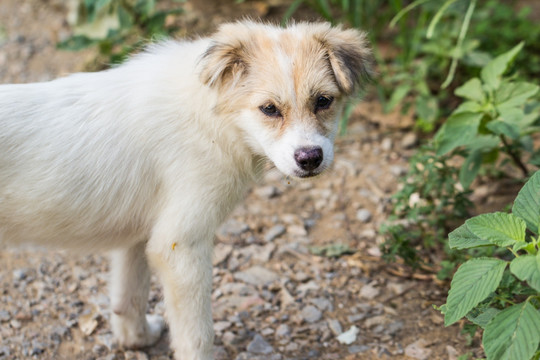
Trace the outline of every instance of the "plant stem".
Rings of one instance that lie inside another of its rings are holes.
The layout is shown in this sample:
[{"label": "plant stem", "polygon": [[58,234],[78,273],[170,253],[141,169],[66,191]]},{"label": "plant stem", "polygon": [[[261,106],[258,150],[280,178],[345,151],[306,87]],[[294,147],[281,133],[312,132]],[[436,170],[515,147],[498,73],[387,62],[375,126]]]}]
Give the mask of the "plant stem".
[{"label": "plant stem", "polygon": [[521,160],[518,154],[512,149],[505,136],[500,134],[500,138],[504,145],[506,153],[510,156],[516,166],[518,166],[521,170],[523,174],[523,177],[527,177],[529,172],[527,168],[523,162]]}]

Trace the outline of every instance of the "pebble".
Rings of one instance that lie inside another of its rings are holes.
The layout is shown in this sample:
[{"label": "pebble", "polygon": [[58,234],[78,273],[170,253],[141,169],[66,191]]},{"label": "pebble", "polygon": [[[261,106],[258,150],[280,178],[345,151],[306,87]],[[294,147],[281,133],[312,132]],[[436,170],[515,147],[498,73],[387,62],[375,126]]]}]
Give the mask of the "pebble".
[{"label": "pebble", "polygon": [[292,225],[288,227],[287,228],[287,232],[292,235],[297,236],[305,236],[308,234],[307,231],[304,226],[296,225]]},{"label": "pebble", "polygon": [[275,225],[266,232],[264,236],[264,240],[267,242],[270,242],[282,235],[286,232],[286,228],[284,225],[278,224],[279,225]]},{"label": "pebble", "polygon": [[144,352],[140,351],[126,351],[125,353],[124,351],[125,360],[147,360],[149,359],[148,355]]},{"label": "pebble", "polygon": [[356,218],[360,221],[364,223],[370,222],[372,218],[372,214],[369,210],[365,209],[359,209],[356,214]]},{"label": "pebble", "polygon": [[10,320],[11,318],[11,316],[9,312],[5,310],[0,310],[0,322],[6,322]]},{"label": "pebble", "polygon": [[416,134],[414,132],[410,132],[406,134],[405,134],[401,140],[401,146],[405,149],[410,149],[416,146],[418,142],[418,138]]},{"label": "pebble", "polygon": [[406,167],[397,165],[393,165],[391,166],[390,167],[390,171],[394,176],[399,177],[404,176],[406,173],[407,175],[408,170]]},{"label": "pebble", "polygon": [[228,321],[218,321],[214,323],[213,327],[215,332],[217,333],[221,333],[225,330],[231,327],[232,324]]},{"label": "pebble", "polygon": [[233,246],[229,244],[219,243],[217,243],[214,247],[214,252],[213,265],[216,266],[225,261],[233,251]]},{"label": "pebble", "polygon": [[277,328],[275,332],[276,337],[286,337],[290,335],[291,333],[289,326],[286,324],[280,324]]},{"label": "pebble", "polygon": [[414,359],[421,360],[425,360],[430,359],[430,358],[432,351],[431,349],[426,348],[427,344],[427,341],[423,339],[420,339],[415,342],[409,345],[405,348],[405,355]]},{"label": "pebble", "polygon": [[331,301],[326,298],[322,297],[317,297],[319,298],[310,299],[310,302],[316,306],[316,307],[322,311],[333,311],[333,305]]},{"label": "pebble", "polygon": [[314,323],[318,321],[322,318],[322,312],[316,307],[312,305],[308,305],[303,308],[301,312],[301,316],[303,320],[309,323]]},{"label": "pebble", "polygon": [[278,279],[279,279],[279,275],[272,271],[265,268],[261,266],[254,266],[243,271],[234,274],[234,279],[256,286],[262,286],[270,283]]},{"label": "pebble", "polygon": [[226,350],[223,346],[216,346],[218,347],[214,347],[214,360],[229,360],[230,358],[230,357]]},{"label": "pebble", "polygon": [[20,329],[22,325],[20,321],[15,319],[12,319],[10,322],[11,327],[15,329]]},{"label": "pebble", "polygon": [[5,355],[6,357],[11,355],[11,352],[8,346],[0,346],[0,356],[4,357]]},{"label": "pebble", "polygon": [[280,195],[280,192],[277,187],[273,186],[262,186],[264,187],[259,187],[254,189],[254,194],[260,198],[265,199],[269,199]]},{"label": "pebble", "polygon": [[387,151],[391,150],[392,148],[392,140],[389,138],[385,138],[381,141],[381,145],[382,150]]},{"label": "pebble", "polygon": [[218,228],[217,233],[219,235],[221,235],[221,237],[227,237],[228,235],[237,236],[238,236],[245,232],[249,230],[249,226],[245,223],[234,219],[229,219]]},{"label": "pebble", "polygon": [[350,345],[356,341],[359,331],[358,327],[357,327],[353,325],[345,332],[344,332],[338,336],[336,338],[340,344],[349,345]]},{"label": "pebble", "polygon": [[28,277],[29,269],[16,269],[12,271],[13,277],[13,279],[16,281],[20,281],[24,280]]},{"label": "pebble", "polygon": [[343,332],[342,327],[338,319],[329,319],[327,322],[328,326],[330,330],[334,335],[334,336],[338,336]]},{"label": "pebble", "polygon": [[348,348],[348,352],[351,354],[356,354],[365,352],[371,349],[369,348],[371,347],[364,345],[353,345],[349,347]]},{"label": "pebble", "polygon": [[115,353],[112,353],[98,358],[95,360],[119,360],[119,356]]},{"label": "pebble", "polygon": [[360,291],[359,296],[365,299],[371,300],[378,296],[380,293],[380,289],[376,288],[369,284],[367,284],[362,287]]},{"label": "pebble", "polygon": [[256,354],[269,354],[273,352],[273,347],[261,336],[262,335],[256,334],[251,342],[248,344],[247,349],[248,352]]}]

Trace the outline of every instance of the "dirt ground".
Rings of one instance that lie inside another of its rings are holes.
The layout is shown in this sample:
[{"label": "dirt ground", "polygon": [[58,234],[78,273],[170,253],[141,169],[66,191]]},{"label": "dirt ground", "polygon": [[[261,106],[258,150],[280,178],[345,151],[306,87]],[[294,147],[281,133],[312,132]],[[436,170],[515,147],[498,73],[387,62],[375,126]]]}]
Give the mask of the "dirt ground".
[{"label": "dirt ground", "polygon": [[[395,114],[383,115],[377,102],[369,99],[354,111],[347,135],[337,139],[335,166],[326,175],[316,180],[297,183],[286,179],[273,169],[217,232],[213,296],[217,359],[457,359],[458,355],[470,352],[475,356],[483,355],[477,340],[469,345],[458,324],[445,329],[442,317],[431,305],[443,305],[448,284],[435,281],[432,274],[411,272],[399,265],[384,263],[380,255],[378,229],[390,211],[389,197],[396,189],[398,177],[405,173],[417,137],[406,129],[407,120]],[[165,335],[156,346],[138,351],[121,350],[113,342],[108,322],[107,258],[100,254],[74,254],[41,250],[17,251],[2,249],[0,253],[0,359],[171,359]],[[1,0],[0,5],[0,83],[21,83],[46,80],[85,69],[95,56],[94,51],[66,52],[56,50],[55,44],[70,35],[64,2],[60,0]],[[287,1],[245,2],[203,0],[185,2],[186,13],[181,15],[185,34],[205,34],[224,21],[246,16],[276,19],[286,10]],[[313,255],[311,247],[342,243],[357,251],[353,254],[332,258]],[[153,279],[148,312],[162,314],[164,310],[159,283]],[[355,326],[360,330],[349,345],[340,343],[336,337]],[[314,15],[307,10],[301,13],[305,19],[314,19]]]}]

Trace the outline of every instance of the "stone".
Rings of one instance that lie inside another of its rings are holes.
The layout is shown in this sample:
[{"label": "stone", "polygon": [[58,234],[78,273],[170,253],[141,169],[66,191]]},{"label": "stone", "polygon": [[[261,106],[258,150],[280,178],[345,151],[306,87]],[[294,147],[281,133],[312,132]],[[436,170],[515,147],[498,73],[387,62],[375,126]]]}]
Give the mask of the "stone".
[{"label": "stone", "polygon": [[392,148],[392,140],[389,138],[385,138],[381,141],[381,145],[382,150],[387,151],[391,150]]},{"label": "stone", "polygon": [[20,281],[24,280],[28,277],[29,269],[16,269],[12,271],[13,277],[13,279],[16,281]]},{"label": "stone", "polygon": [[273,186],[262,186],[264,187],[259,187],[254,189],[254,194],[260,198],[265,199],[269,199],[280,195],[280,192],[277,187]]},{"label": "stone", "polygon": [[0,357],[7,357],[11,355],[11,352],[9,347],[7,346],[0,346]]},{"label": "stone", "polygon": [[216,346],[218,347],[214,347],[214,359],[217,360],[229,360],[230,358],[230,357],[225,348],[226,347],[220,346]]},{"label": "stone", "polygon": [[364,223],[370,222],[372,218],[372,214],[369,210],[365,209],[359,209],[356,214],[356,218],[360,221]]},{"label": "stone", "polygon": [[342,327],[338,319],[329,319],[327,322],[328,327],[330,330],[334,335],[334,336],[338,336],[343,332]]},{"label": "stone", "polygon": [[256,334],[251,342],[248,344],[247,349],[248,352],[256,354],[262,354],[264,355],[269,354],[273,352],[273,348],[261,335],[257,334]]},{"label": "stone", "polygon": [[350,345],[355,342],[357,338],[357,334],[359,333],[359,329],[355,326],[354,325],[350,327],[350,329],[336,337],[336,338],[340,344],[349,345]]},{"label": "stone", "polygon": [[279,275],[272,271],[265,268],[261,266],[254,266],[243,271],[234,274],[234,279],[256,286],[262,286],[270,283],[278,279],[279,279]]},{"label": "stone", "polygon": [[399,177],[406,175],[408,171],[409,170],[405,167],[397,165],[394,165],[390,166],[390,171],[394,176]]},{"label": "stone", "polygon": [[11,318],[11,316],[9,312],[5,310],[0,310],[0,322],[6,322],[10,320]]},{"label": "stone", "polygon": [[418,142],[418,138],[416,134],[414,132],[410,132],[406,134],[405,134],[401,140],[401,146],[405,149],[410,149],[416,146]]},{"label": "stone", "polygon": [[287,227],[287,232],[292,235],[297,236],[305,236],[307,235],[307,231],[304,226],[298,225],[291,225]]},{"label": "stone", "polygon": [[423,339],[420,339],[415,342],[409,345],[405,348],[405,355],[414,359],[421,360],[425,360],[430,359],[431,354],[432,350],[427,348],[427,341]]},{"label": "stone", "polygon": [[362,287],[359,293],[359,296],[365,299],[372,300],[380,294],[380,290],[376,288],[369,284],[367,284]]},{"label": "stone", "polygon": [[314,323],[318,321],[322,318],[322,312],[316,307],[312,305],[307,305],[309,306],[304,307],[301,312],[301,316],[303,320],[309,323]]},{"label": "stone", "polygon": [[249,230],[249,226],[247,224],[234,219],[229,219],[218,228],[217,233],[218,235],[222,237],[233,236],[238,236],[245,232]]},{"label": "stone", "polygon": [[371,347],[364,345],[353,345],[349,347],[348,348],[348,352],[351,354],[356,354],[365,352],[371,349],[369,348]]},{"label": "stone", "polygon": [[326,298],[322,297],[317,297],[319,298],[310,299],[310,302],[318,308],[319,310],[324,311],[333,311],[333,305],[331,301]]},{"label": "stone", "polygon": [[291,333],[289,326],[286,324],[280,324],[277,328],[275,332],[276,337],[286,337],[290,335]]},{"label": "stone", "polygon": [[214,247],[214,252],[213,265],[216,266],[221,263],[225,261],[233,251],[233,246],[229,244],[219,243],[217,243]]},{"label": "stone", "polygon": [[390,335],[394,336],[404,328],[404,324],[403,321],[396,321],[391,323],[387,326],[387,327],[385,332]]},{"label": "stone", "polygon": [[218,321],[214,323],[213,327],[215,332],[217,333],[221,333],[225,330],[229,328],[232,324],[228,321]]},{"label": "stone", "polygon": [[284,225],[278,224],[279,225],[275,225],[266,232],[264,236],[264,240],[267,242],[270,242],[282,235],[286,232],[286,228]]}]

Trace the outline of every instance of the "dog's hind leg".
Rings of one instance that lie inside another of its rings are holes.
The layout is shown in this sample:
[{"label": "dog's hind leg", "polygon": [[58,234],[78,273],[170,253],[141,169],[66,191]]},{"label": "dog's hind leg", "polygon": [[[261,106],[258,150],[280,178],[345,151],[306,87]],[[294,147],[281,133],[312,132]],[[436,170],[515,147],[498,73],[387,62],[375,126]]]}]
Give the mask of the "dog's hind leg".
[{"label": "dog's hind leg", "polygon": [[122,346],[130,348],[138,348],[154,344],[160,337],[165,325],[163,318],[157,315],[147,315],[146,312],[150,282],[150,273],[145,254],[145,243],[141,242],[126,250],[116,250],[111,255],[111,271],[110,290],[112,311],[111,318],[111,324],[115,340]]}]

